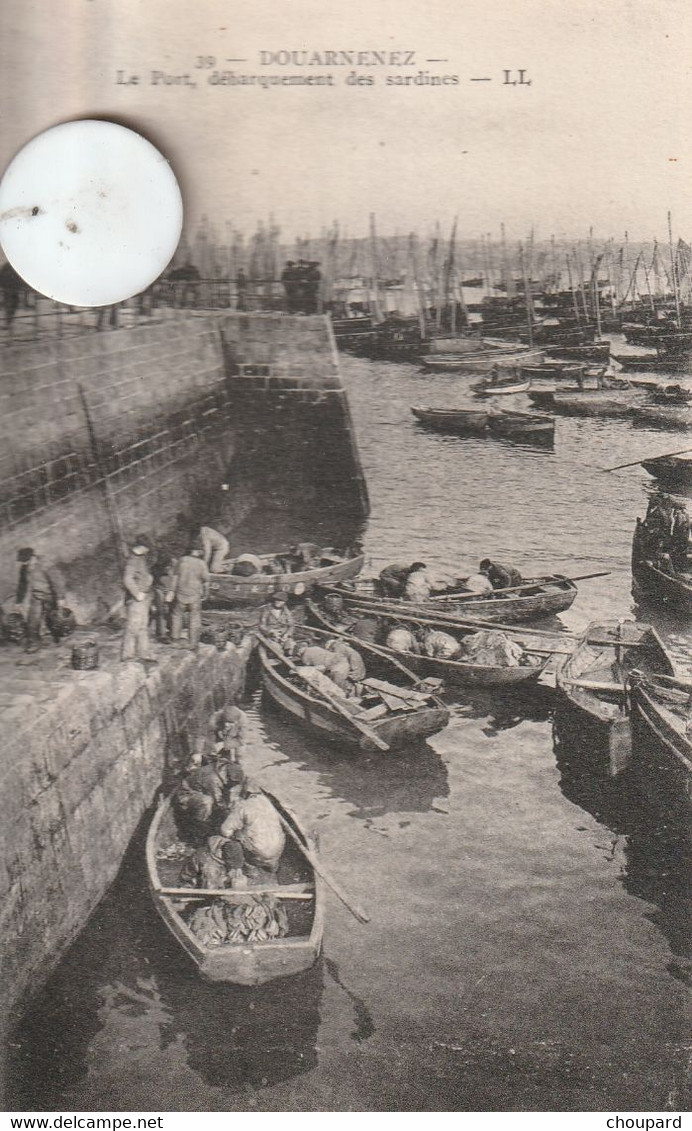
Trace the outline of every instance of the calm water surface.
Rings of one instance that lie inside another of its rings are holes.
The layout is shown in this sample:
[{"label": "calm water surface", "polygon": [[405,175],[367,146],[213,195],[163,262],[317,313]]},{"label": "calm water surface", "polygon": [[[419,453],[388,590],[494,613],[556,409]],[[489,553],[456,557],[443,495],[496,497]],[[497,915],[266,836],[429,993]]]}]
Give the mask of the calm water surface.
[{"label": "calm water surface", "polygon": [[[684,1105],[689,922],[679,835],[623,791],[587,777],[579,749],[553,749],[551,689],[540,687],[527,695],[483,697],[455,703],[451,725],[422,749],[388,759],[350,758],[308,740],[255,695],[249,705],[252,734],[248,760],[254,772],[319,832],[322,857],[373,920],[362,927],[330,896],[323,961],[305,976],[253,990],[203,986],[156,918],[145,890],[140,829],[115,885],[13,1036],[10,1104],[16,1109],[107,1110],[680,1110]],[[684,447],[684,435],[631,428],[626,421],[558,419],[554,453],[504,443],[439,436],[414,424],[410,404],[467,404],[467,378],[421,374],[413,367],[343,358],[343,368],[373,508],[363,539],[373,570],[396,558],[473,569],[486,554],[517,565],[523,572],[610,573],[581,585],[577,603],[560,620],[573,631],[601,616],[633,615],[628,552],[635,516],[645,508],[648,477],[638,468],[606,476],[600,469],[629,459]],[[268,547],[285,535],[313,534],[286,516],[273,515],[242,532],[248,543],[261,532]],[[684,665],[692,643],[692,631],[679,623],[658,621]]]}]

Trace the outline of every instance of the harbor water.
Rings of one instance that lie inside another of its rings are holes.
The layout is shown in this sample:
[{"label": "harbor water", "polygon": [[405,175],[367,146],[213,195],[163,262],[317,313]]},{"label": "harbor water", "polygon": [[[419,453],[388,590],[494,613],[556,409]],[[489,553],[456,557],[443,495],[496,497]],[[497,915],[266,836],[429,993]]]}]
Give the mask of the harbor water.
[{"label": "harbor water", "polygon": [[[31,1002],[11,1037],[8,1105],[14,1110],[113,1111],[468,1111],[519,1110],[676,1111],[686,1106],[689,915],[681,832],[646,807],[633,792],[591,776],[584,768],[590,751],[553,744],[553,691],[547,684],[527,692],[456,698],[449,727],[424,746],[398,755],[355,757],[306,736],[253,693],[247,700],[251,736],[246,760],[255,775],[318,832],[322,859],[372,919],[362,926],[330,895],[323,958],[307,975],[253,989],[204,985],[158,919],[145,888],[142,824],[115,884],[46,986]],[[485,555],[516,566],[526,575],[609,573],[580,584],[577,602],[559,621],[573,632],[595,619],[634,615],[629,558],[634,519],[645,511],[650,480],[640,467],[605,475],[607,466],[684,447],[684,433],[635,428],[626,420],[558,418],[554,451],[436,434],[415,423],[410,405],[470,405],[467,376],[422,373],[414,366],[341,358],[372,508],[365,530],[353,532],[339,514],[312,518],[273,509],[233,534],[233,551],[270,548],[287,539],[362,535],[369,573],[401,560],[472,572]],[[691,670],[692,625],[639,610],[661,627],[683,669]]]}]

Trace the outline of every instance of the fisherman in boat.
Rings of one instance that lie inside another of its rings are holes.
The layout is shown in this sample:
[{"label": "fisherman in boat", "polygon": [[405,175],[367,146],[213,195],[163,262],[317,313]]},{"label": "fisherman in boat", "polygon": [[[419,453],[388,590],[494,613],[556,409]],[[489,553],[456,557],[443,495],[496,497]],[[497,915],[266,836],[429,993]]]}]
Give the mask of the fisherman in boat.
[{"label": "fisherman in boat", "polygon": [[409,576],[426,570],[426,564],[418,561],[409,566],[401,563],[393,563],[385,568],[380,572],[378,580],[382,595],[390,597],[404,597]]},{"label": "fisherman in boat", "polygon": [[259,629],[262,634],[284,647],[291,643],[295,624],[293,616],[287,605],[288,593],[282,590],[277,590],[271,596],[268,604],[263,607],[259,619]]},{"label": "fisherman in boat", "polygon": [[227,816],[221,826],[220,833],[226,840],[222,848],[222,855],[230,872],[253,869],[272,874],[276,874],[285,845],[285,836],[278,813],[259,785],[252,778],[245,778]]},{"label": "fisherman in boat", "polygon": [[231,568],[231,576],[252,577],[263,572],[263,565],[262,561],[257,555],[250,553],[243,553],[235,559]]},{"label": "fisherman in boat", "polygon": [[463,584],[466,591],[483,596],[493,593],[493,587],[489,579],[485,573],[479,572],[464,579]]},{"label": "fisherman in boat", "polygon": [[427,567],[423,566],[417,568],[411,568],[405,582],[404,591],[405,598],[413,602],[422,602],[429,599],[432,589],[431,581],[428,575]]},{"label": "fisherman in boat", "polygon": [[359,687],[366,675],[366,668],[361,654],[347,642],[340,638],[333,638],[326,642],[326,648],[334,657],[337,662],[330,667],[329,674],[332,680],[348,695],[353,695],[357,693]]},{"label": "fisherman in boat", "polygon": [[690,521],[684,506],[674,506],[669,543],[669,552],[675,571],[684,572],[688,569],[688,557],[690,546]]},{"label": "fisherman in boat", "polygon": [[461,644],[452,636],[448,633],[438,630],[430,630],[425,633],[423,640],[423,649],[426,655],[431,657],[450,660],[456,659],[460,656],[462,649]]},{"label": "fisherman in boat", "polygon": [[176,792],[173,802],[190,839],[198,842],[218,830],[220,823],[225,819],[232,801],[232,797],[244,779],[242,768],[233,758],[232,752],[224,744],[212,753],[202,755],[199,761],[194,761]]},{"label": "fisherman in boat", "polygon": [[490,582],[494,590],[510,588],[521,585],[523,581],[521,573],[513,567],[509,567],[493,561],[489,559],[483,559],[480,563],[479,570],[481,574],[485,574]]},{"label": "fisherman in boat", "polygon": [[202,526],[199,531],[199,542],[202,548],[204,561],[210,573],[217,573],[222,571],[224,562],[229,552],[229,542],[220,532],[209,526]]},{"label": "fisherman in boat", "polygon": [[421,649],[413,633],[409,630],[402,627],[395,627],[388,634],[385,641],[385,646],[398,653],[405,653],[420,654]]}]

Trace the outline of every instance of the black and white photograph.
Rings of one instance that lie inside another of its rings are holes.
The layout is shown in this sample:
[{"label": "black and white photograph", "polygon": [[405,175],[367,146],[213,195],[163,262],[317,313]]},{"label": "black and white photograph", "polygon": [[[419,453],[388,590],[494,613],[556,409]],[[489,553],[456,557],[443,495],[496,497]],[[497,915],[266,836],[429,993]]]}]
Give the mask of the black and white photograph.
[{"label": "black and white photograph", "polygon": [[4,1113],[53,1113],[45,1124],[13,1120],[7,1127],[97,1128],[100,1113],[129,1113],[129,1127],[179,1128],[173,1112],[204,1122],[213,1113],[499,1113],[510,1126],[524,1113],[582,1114],[589,1128],[683,1128],[690,1097],[692,673],[692,10],[686,0],[370,0],[4,0],[0,12],[0,775],[1,1054]]}]

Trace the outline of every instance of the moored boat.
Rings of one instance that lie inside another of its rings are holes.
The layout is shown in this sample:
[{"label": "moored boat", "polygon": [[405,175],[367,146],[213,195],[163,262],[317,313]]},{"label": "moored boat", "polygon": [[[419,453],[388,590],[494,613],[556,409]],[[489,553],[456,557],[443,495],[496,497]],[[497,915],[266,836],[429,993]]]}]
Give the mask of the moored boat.
[{"label": "moored boat", "polygon": [[[446,685],[488,688],[504,688],[518,685],[538,678],[548,663],[549,657],[542,651],[532,648],[527,636],[513,630],[508,638],[522,650],[521,662],[515,664],[479,663],[463,658],[464,643],[477,634],[478,628],[474,625],[451,625],[443,618],[406,615],[401,612],[364,613],[360,610],[347,610],[340,614],[340,619],[334,619],[325,606],[325,601],[308,599],[307,606],[311,618],[323,629],[352,641],[352,631],[364,615],[371,623],[378,650],[400,661],[422,678],[431,677],[443,679]],[[410,651],[398,652],[385,644],[390,632],[393,628],[402,628],[414,636],[426,629],[439,630],[454,638],[460,646],[460,659],[450,659]]]},{"label": "moored boat", "polygon": [[625,372],[654,372],[673,373],[683,371],[687,368],[687,360],[676,357],[662,357],[657,354],[649,355],[612,355],[614,360],[618,363]]},{"label": "moored boat", "polygon": [[467,409],[439,409],[427,406],[412,406],[411,411],[419,422],[437,430],[463,435],[483,435],[488,433],[489,427],[490,411]]},{"label": "moored boat", "polygon": [[595,361],[608,363],[610,356],[610,342],[603,342],[589,345],[550,346],[546,348],[551,358],[593,362]]},{"label": "moored boat", "polygon": [[[243,889],[201,889],[179,883],[180,867],[195,849],[181,838],[171,797],[165,798],[157,808],[146,840],[146,861],[148,881],[154,905],[169,930],[206,980],[252,986],[307,970],[315,963],[321,949],[324,918],[324,889],[307,856],[301,851],[300,844],[312,855],[315,845],[299,825],[297,818],[272,795],[266,794],[282,820],[291,830],[275,879]],[[230,917],[235,909],[251,908],[259,904],[276,913],[284,923],[283,937],[258,938],[256,930],[242,941],[214,943],[195,928],[195,916],[206,908],[218,919],[218,938],[235,922]]]},{"label": "moored boat", "polygon": [[652,476],[671,489],[692,487],[692,454],[688,455],[668,455],[641,461],[641,466]]},{"label": "moored boat", "polygon": [[519,441],[544,443],[552,441],[554,434],[554,421],[545,415],[490,409],[486,411],[467,409],[438,409],[426,406],[412,406],[411,411],[421,423],[440,431],[461,435],[472,435],[491,436]]},{"label": "moored boat", "polygon": [[633,537],[631,565],[635,597],[641,595],[650,603],[673,607],[679,612],[692,613],[692,572],[672,571],[672,565],[665,566],[652,552],[651,540],[644,521],[637,517],[635,532]]},{"label": "moored boat", "polygon": [[491,397],[503,395],[514,395],[527,392],[530,387],[530,381],[515,377],[498,377],[494,375],[488,378],[475,383],[470,386],[477,397]]},{"label": "moored boat", "polygon": [[686,429],[692,427],[692,406],[684,402],[664,403],[655,403],[647,402],[635,406],[632,415],[637,423],[652,424],[665,428]]},{"label": "moored boat", "polygon": [[639,791],[659,813],[668,820],[679,821],[685,837],[689,839],[692,819],[692,681],[677,679],[667,679],[634,671],[630,678],[630,691],[632,722],[632,775]]},{"label": "moored boat", "polygon": [[642,394],[628,386],[621,389],[612,388],[594,389],[555,390],[552,399],[552,405],[558,410],[568,415],[585,416],[630,416],[637,404],[641,402]]},{"label": "moored boat", "polygon": [[423,615],[450,622],[469,620],[495,622],[506,624],[521,623],[560,613],[571,607],[577,595],[577,587],[573,581],[560,575],[550,575],[527,580],[518,589],[479,594],[460,589],[453,589],[436,595],[427,601],[413,603],[404,598],[383,596],[378,590],[377,579],[359,579],[353,582],[324,588],[320,587],[320,591],[341,597],[346,607],[385,612],[403,612],[415,610]]},{"label": "moored boat", "polygon": [[[445,727],[449,719],[449,711],[431,688],[422,686],[417,676],[398,659],[359,641],[350,642],[363,658],[366,672],[355,697],[347,698],[336,685],[323,692],[324,680],[313,684],[293,661],[271,642],[260,639],[259,651],[264,689],[275,704],[319,737],[368,752],[397,749],[423,740]],[[323,646],[331,633],[314,628],[301,627],[298,631],[299,639]]]},{"label": "moored boat", "polygon": [[671,676],[676,672],[672,660],[661,639],[651,626],[630,621],[592,622],[571,654],[559,663],[556,672],[556,685],[563,699],[563,707],[568,707],[576,719],[577,726],[588,729],[590,740],[598,744],[597,756],[603,750],[606,755],[606,772],[613,777],[628,766],[631,755],[631,734],[627,693],[627,677],[634,667]]},{"label": "moored boat", "polygon": [[364,566],[364,554],[347,558],[323,549],[317,566],[292,572],[263,572],[275,568],[281,570],[282,554],[257,555],[263,570],[247,576],[233,574],[234,559],[229,560],[223,573],[211,573],[209,585],[210,600],[231,604],[250,605],[265,603],[274,592],[281,590],[300,597],[316,584],[337,582],[356,576]]}]

